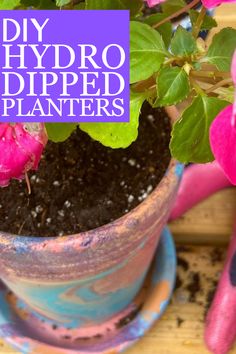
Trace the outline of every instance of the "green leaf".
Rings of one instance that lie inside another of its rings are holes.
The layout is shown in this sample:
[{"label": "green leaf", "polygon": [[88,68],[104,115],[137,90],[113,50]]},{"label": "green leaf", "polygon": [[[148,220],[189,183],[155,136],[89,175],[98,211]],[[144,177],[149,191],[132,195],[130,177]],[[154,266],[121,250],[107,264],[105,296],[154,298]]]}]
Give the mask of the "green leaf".
[{"label": "green leaf", "polygon": [[189,55],[197,52],[197,47],[196,42],[194,38],[191,33],[186,30],[181,26],[178,26],[178,27],[171,42],[171,50],[174,55],[179,56],[187,56]]},{"label": "green leaf", "polygon": [[64,6],[71,2],[71,0],[56,0],[56,5],[59,7]]},{"label": "green leaf", "polygon": [[104,145],[113,148],[125,148],[129,146],[132,142],[136,140],[138,135],[139,117],[141,108],[143,103],[145,99],[145,95],[141,93],[131,93],[130,102],[130,123],[81,123],[80,126],[81,129],[86,132],[94,139],[100,142]]},{"label": "green leaf", "polygon": [[[35,9],[58,9],[54,0],[21,0],[20,3],[23,7],[27,9],[28,7],[32,7]],[[72,0],[68,0],[67,3],[68,3]],[[65,4],[67,2],[64,0]],[[60,6],[64,6],[62,5],[57,5]],[[60,1],[63,2],[62,0]],[[61,0],[57,0],[59,1]]]},{"label": "green leaf", "polygon": [[30,7],[37,8],[40,4],[40,0],[21,0],[21,5],[25,7],[26,8]]},{"label": "green leaf", "polygon": [[0,0],[0,10],[10,10],[15,8],[15,7],[20,5],[20,0]]},{"label": "green leaf", "polygon": [[131,21],[130,26],[130,67],[131,71],[130,74],[130,78],[131,84],[148,78],[154,73],[159,70],[160,66],[164,61],[165,55],[168,55],[165,45],[160,34],[149,26],[140,22]]},{"label": "green leaf", "polygon": [[[161,25],[157,28],[156,29],[161,35],[165,44],[165,45],[168,49],[171,40],[172,34],[172,25],[170,21],[167,22]],[[157,14],[150,15],[149,17],[145,18],[144,22],[149,25],[152,26],[156,24],[161,21],[167,17],[166,15],[161,13],[157,13]]]},{"label": "green leaf", "polygon": [[76,10],[85,10],[85,6],[86,6],[84,2],[82,2],[80,3],[76,5],[75,4],[73,8]]},{"label": "green leaf", "polygon": [[115,10],[130,10],[130,13],[131,17],[137,15],[140,11],[143,4],[142,0],[91,0],[86,0],[86,9],[91,10],[99,9],[100,10],[110,10],[108,9]]},{"label": "green leaf", "polygon": [[57,142],[61,142],[66,140],[72,133],[76,128],[76,126],[79,124],[75,123],[46,123],[46,129],[48,134],[49,140],[50,140],[57,143]]},{"label": "green leaf", "polygon": [[[214,18],[208,15],[205,15],[204,19],[201,26],[201,30],[209,30],[215,27],[217,27],[217,23]],[[198,18],[199,14],[199,12],[195,10],[190,10],[190,17],[192,25],[193,28]]]},{"label": "green leaf", "polygon": [[58,8],[53,0],[40,0],[39,10],[40,9],[58,9]]},{"label": "green leaf", "polygon": [[157,84],[158,98],[156,102],[155,101],[155,106],[160,106],[160,107],[173,105],[178,103],[184,100],[188,95],[190,91],[190,87],[189,80],[188,76],[184,69],[179,67],[166,67],[161,69],[158,75],[157,80]]},{"label": "green leaf", "polygon": [[214,157],[211,150],[209,140],[209,129],[212,122],[221,110],[229,104],[228,102],[220,100],[216,98],[198,95],[194,100],[190,106],[184,111],[180,119],[174,124],[170,146],[172,155],[181,162],[186,163],[190,162],[201,163],[205,163],[214,160]]},{"label": "green leaf", "polygon": [[230,28],[224,28],[218,33],[214,36],[211,44],[208,51],[207,55],[204,59],[204,60],[213,64],[221,71],[229,71],[231,66],[232,57],[235,49],[236,47],[236,29]]},{"label": "green leaf", "polygon": [[174,13],[183,8],[186,4],[184,0],[167,0],[161,5],[163,13],[167,14],[165,15],[170,15]]}]

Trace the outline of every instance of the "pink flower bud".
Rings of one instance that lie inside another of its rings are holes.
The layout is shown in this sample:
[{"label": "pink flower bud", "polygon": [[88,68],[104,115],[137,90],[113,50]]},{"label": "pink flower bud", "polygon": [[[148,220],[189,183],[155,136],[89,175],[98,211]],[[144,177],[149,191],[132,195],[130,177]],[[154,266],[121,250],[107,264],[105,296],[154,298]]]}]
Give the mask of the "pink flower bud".
[{"label": "pink flower bud", "polygon": [[41,155],[48,139],[44,124],[40,123],[0,123],[0,186],[7,186],[12,178],[15,179],[22,179],[27,171],[31,170],[37,170]]}]

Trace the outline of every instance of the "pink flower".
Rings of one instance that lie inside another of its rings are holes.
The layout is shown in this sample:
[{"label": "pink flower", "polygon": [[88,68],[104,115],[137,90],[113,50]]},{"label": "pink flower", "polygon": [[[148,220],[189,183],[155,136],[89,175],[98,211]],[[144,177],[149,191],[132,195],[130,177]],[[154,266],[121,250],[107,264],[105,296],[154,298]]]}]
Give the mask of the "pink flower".
[{"label": "pink flower", "polygon": [[215,7],[224,3],[236,2],[236,0],[202,0],[202,2],[203,6],[209,9],[210,8],[211,8]]},{"label": "pink flower", "polygon": [[[229,3],[236,2],[236,0],[202,0],[202,4],[205,5],[203,6],[209,9],[210,8],[212,8],[222,4],[223,3]],[[152,7],[161,3],[165,1],[166,0],[146,0],[148,4],[149,7]]]},{"label": "pink flower", "polygon": [[[213,153],[216,159],[222,168],[224,172],[231,182],[236,185],[236,96],[234,105],[230,105],[220,112],[213,122],[210,129],[210,142]],[[233,80],[236,87],[236,51],[235,51],[232,63],[232,74]]]},{"label": "pink flower", "polygon": [[20,179],[24,178],[24,173],[32,169],[36,170],[41,157],[42,152],[47,142],[47,134],[43,124],[41,123],[18,123],[14,124],[6,123],[0,123],[0,186],[7,186],[12,178],[15,179]]},{"label": "pink flower", "polygon": [[164,0],[146,0],[149,7],[152,7],[164,2],[166,1]]}]

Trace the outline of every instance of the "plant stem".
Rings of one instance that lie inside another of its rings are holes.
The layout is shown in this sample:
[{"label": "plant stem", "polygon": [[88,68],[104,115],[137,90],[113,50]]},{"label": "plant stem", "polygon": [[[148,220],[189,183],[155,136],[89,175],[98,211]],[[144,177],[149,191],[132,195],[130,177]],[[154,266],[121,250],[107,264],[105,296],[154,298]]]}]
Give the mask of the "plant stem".
[{"label": "plant stem", "polygon": [[181,57],[173,56],[171,57],[167,60],[166,60],[164,64],[167,65],[172,64],[174,62],[178,65],[183,66],[184,64],[185,63],[190,61],[191,60],[190,56],[183,56]]},{"label": "plant stem", "polygon": [[200,77],[213,78],[217,77],[224,78],[230,78],[230,73],[228,72],[212,71],[193,71],[195,70],[191,71],[191,75],[195,77]]},{"label": "plant stem", "polygon": [[197,38],[201,29],[202,24],[206,14],[206,9],[203,5],[200,11],[196,22],[193,28],[193,32],[192,33],[195,38]]},{"label": "plant stem", "polygon": [[156,24],[151,27],[156,28],[157,28],[163,24],[169,21],[170,21],[175,18],[184,13],[189,11],[192,8],[199,3],[199,0],[193,0],[193,1],[182,8],[176,12],[172,14]]},{"label": "plant stem", "polygon": [[31,195],[31,187],[29,178],[27,172],[25,172],[25,178],[28,190],[28,194]]},{"label": "plant stem", "polygon": [[228,85],[233,84],[233,82],[231,78],[227,78],[229,79],[224,79],[220,81],[214,85],[212,86],[208,89],[206,91],[207,94],[212,92],[219,88],[220,87]]},{"label": "plant stem", "polygon": [[132,89],[137,92],[142,92],[149,89],[152,86],[156,84],[156,79],[155,75],[151,75],[153,76],[145,80],[140,81],[132,85]]},{"label": "plant stem", "polygon": [[205,95],[204,89],[203,91],[202,89],[198,84],[193,78],[190,78],[190,81],[196,93],[202,95],[200,96]]}]

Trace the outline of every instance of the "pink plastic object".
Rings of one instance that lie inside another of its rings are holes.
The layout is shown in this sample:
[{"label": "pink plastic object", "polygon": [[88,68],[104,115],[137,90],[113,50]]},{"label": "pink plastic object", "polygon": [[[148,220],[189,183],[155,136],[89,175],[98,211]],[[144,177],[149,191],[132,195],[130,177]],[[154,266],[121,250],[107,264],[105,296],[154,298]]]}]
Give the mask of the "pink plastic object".
[{"label": "pink plastic object", "polygon": [[[214,300],[208,314],[206,323],[205,338],[206,344],[209,350],[215,354],[227,354],[236,339],[236,224],[233,237],[230,245],[224,270],[222,274]],[[179,217],[189,209],[202,200],[219,190],[231,186],[230,182],[226,177],[218,163],[214,161],[215,162],[203,165],[193,165],[186,168],[182,180],[174,207],[171,213],[170,220]]]},{"label": "pink plastic object", "polygon": [[198,203],[209,196],[222,189],[228,187],[232,185],[223,172],[221,168],[215,160],[214,162],[206,164],[198,164],[187,167],[185,170],[179,190],[177,196],[176,202],[170,216],[170,221],[175,219],[179,217],[184,214],[187,210],[191,208]]},{"label": "pink plastic object", "polygon": [[213,354],[223,354],[228,353],[236,338],[236,224],[235,226],[233,236],[230,244],[224,269],[212,304],[207,316],[205,335],[205,341],[208,348]]},{"label": "pink plastic object", "polygon": [[233,111],[233,105],[229,105],[224,109],[220,112],[213,122],[210,128],[210,139],[211,149],[216,159],[224,172],[232,184],[236,185],[236,128],[232,125],[234,120]]}]

